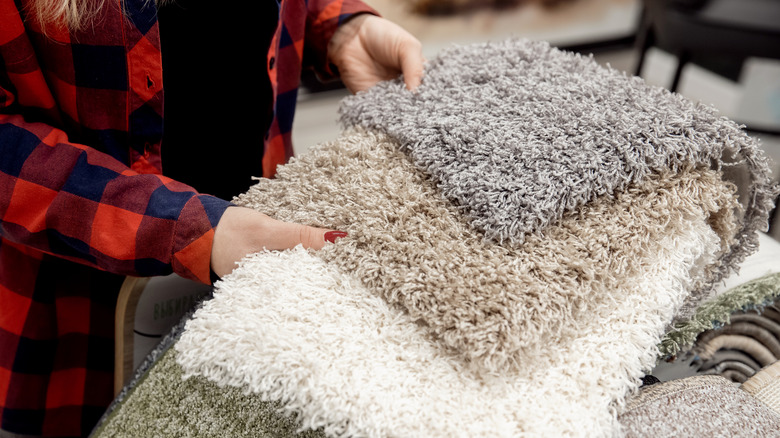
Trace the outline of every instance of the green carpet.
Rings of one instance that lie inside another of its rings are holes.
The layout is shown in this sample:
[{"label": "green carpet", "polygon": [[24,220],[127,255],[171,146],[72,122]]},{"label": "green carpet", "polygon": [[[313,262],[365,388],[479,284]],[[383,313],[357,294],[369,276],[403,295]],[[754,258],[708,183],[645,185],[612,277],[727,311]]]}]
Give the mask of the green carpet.
[{"label": "green carpet", "polygon": [[664,338],[659,346],[661,358],[668,358],[688,349],[692,346],[698,335],[705,331],[713,329],[729,322],[730,314],[743,309],[758,308],[771,303],[780,297],[780,273],[774,273],[748,282],[729,290],[714,300],[702,305],[691,319],[677,324]]},{"label": "green carpet", "polygon": [[239,389],[231,387],[222,388],[204,378],[194,377],[183,381],[180,367],[176,363],[176,350],[169,348],[147,374],[138,381],[133,389],[92,434],[92,438],[125,437],[280,437],[295,437],[306,438],[325,437],[321,431],[297,431],[298,426],[294,418],[285,417],[280,411],[281,403],[262,401],[258,395],[246,395]]}]

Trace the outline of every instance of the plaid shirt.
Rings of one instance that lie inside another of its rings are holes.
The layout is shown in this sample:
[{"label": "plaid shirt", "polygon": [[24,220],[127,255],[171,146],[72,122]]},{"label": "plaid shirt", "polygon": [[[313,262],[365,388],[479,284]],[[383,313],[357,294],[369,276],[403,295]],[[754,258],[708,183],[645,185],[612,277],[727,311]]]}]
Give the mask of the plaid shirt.
[{"label": "plaid shirt", "polygon": [[[24,0],[0,0],[0,429],[20,434],[52,436],[85,436],[112,400],[114,315],[117,291],[125,275],[148,276],[174,273],[209,284],[209,262],[214,229],[228,203],[161,175],[160,157],[163,93],[161,57],[156,9],[145,0],[110,0],[84,32],[72,33],[50,26],[44,38],[40,26],[25,15]],[[274,117],[266,140],[263,170],[268,177],[292,155],[290,132],[302,65],[314,67],[323,78],[334,75],[326,60],[326,46],[338,24],[353,13],[374,11],[355,0],[281,0],[280,21],[266,60],[275,98]]]}]

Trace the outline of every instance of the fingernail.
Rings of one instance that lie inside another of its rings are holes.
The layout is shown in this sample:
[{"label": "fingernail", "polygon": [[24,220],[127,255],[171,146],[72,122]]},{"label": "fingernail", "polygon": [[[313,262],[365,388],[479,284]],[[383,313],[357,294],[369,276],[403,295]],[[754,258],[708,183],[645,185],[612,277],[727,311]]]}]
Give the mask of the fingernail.
[{"label": "fingernail", "polygon": [[324,234],[324,238],[326,242],[327,241],[331,243],[335,243],[336,240],[340,238],[344,237],[348,235],[346,232],[340,231],[329,231]]}]

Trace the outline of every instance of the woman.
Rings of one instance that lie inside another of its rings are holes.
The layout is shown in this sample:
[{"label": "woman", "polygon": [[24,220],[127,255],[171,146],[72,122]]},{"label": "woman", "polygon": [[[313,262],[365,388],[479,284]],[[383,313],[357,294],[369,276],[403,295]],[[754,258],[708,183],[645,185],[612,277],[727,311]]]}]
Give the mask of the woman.
[{"label": "woman", "polygon": [[[233,206],[223,198],[240,193],[253,175],[273,176],[276,167],[291,156],[290,133],[300,70],[311,67],[323,78],[339,76],[353,93],[403,72],[407,88],[414,89],[423,77],[420,43],[396,25],[375,16],[374,10],[355,0],[285,0],[217,11],[205,2],[128,0],[0,0],[0,371],[0,436],[86,436],[112,399],[113,363],[113,317],[117,290],[125,275],[148,276],[175,273],[207,284],[230,271],[244,255],[263,249],[284,249],[300,244],[317,250],[345,233],[277,221],[252,210]],[[205,194],[220,172],[243,174],[237,182],[213,188],[226,191],[219,197]],[[263,68],[252,67],[258,58],[266,61]],[[235,111],[236,101],[249,109]],[[244,162],[256,166],[237,171]]]}]

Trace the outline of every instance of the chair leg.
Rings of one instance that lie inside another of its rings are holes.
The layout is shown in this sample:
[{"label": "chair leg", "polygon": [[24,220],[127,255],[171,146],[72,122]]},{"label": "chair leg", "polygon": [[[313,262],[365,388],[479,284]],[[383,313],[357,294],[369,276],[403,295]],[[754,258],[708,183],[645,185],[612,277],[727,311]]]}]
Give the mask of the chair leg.
[{"label": "chair leg", "polygon": [[678,62],[677,66],[672,83],[670,87],[670,91],[676,92],[679,85],[680,80],[683,68],[689,62],[691,58],[690,53],[686,51],[683,51],[678,54]]},{"label": "chair leg", "polygon": [[141,278],[127,276],[120,289],[115,315],[115,356],[114,395],[117,395],[132,376],[133,370],[133,330],[136,307],[149,278]]},{"label": "chair leg", "polygon": [[636,76],[641,76],[643,66],[647,51],[654,43],[654,36],[651,24],[647,18],[648,14],[646,10],[643,10],[640,25],[640,30],[638,34],[637,45],[639,51],[637,63],[634,74]]},{"label": "chair leg", "polygon": [[778,214],[778,210],[780,210],[780,196],[779,194],[775,201],[775,207],[770,213],[768,219],[768,228],[767,233],[773,236],[776,232],[777,218]]}]

